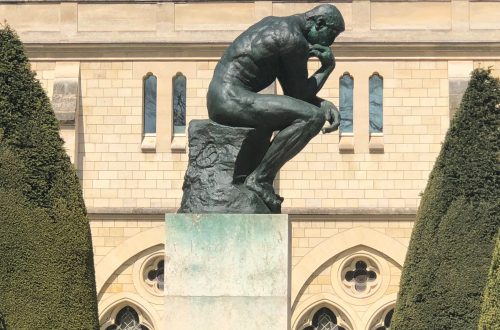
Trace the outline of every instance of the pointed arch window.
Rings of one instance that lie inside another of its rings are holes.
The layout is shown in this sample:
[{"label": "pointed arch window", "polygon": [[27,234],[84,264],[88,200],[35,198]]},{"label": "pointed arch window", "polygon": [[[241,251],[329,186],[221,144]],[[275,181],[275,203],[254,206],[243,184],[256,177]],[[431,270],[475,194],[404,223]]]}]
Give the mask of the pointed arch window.
[{"label": "pointed arch window", "polygon": [[369,130],[370,134],[379,134],[383,133],[383,79],[378,73],[374,73],[369,79]]},{"label": "pointed arch window", "polygon": [[113,324],[107,327],[106,326],[106,330],[151,330],[147,326],[141,325],[138,313],[130,306],[126,306],[117,313]]},{"label": "pointed arch window", "polygon": [[146,136],[146,134],[156,134],[156,128],[157,106],[157,78],[153,74],[149,73],[144,77],[143,86],[143,103],[144,109],[143,132]]},{"label": "pointed arch window", "polygon": [[184,135],[186,128],[186,88],[187,80],[185,76],[181,73],[177,73],[173,78],[173,129],[174,135]]},{"label": "pointed arch window", "polygon": [[377,320],[376,324],[369,329],[374,330],[390,330],[393,315],[394,311],[394,308],[390,308],[385,311],[381,314]]},{"label": "pointed arch window", "polygon": [[343,327],[338,325],[337,321],[337,317],[329,308],[323,307],[316,312],[313,317],[312,324],[304,330],[347,330]]},{"label": "pointed arch window", "polygon": [[341,117],[340,130],[340,134],[348,135],[353,133],[353,94],[354,80],[352,76],[346,71],[340,78],[339,86],[339,109]]}]

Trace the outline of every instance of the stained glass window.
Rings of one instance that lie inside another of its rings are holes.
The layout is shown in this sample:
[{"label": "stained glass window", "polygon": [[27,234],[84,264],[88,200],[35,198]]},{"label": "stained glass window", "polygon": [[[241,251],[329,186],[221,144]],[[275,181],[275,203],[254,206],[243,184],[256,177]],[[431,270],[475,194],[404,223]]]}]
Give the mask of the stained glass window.
[{"label": "stained glass window", "polygon": [[173,118],[174,134],[185,134],[186,120],[186,77],[180,73],[177,73],[173,80]]},{"label": "stained glass window", "polygon": [[148,74],[144,79],[144,101],[143,99],[144,107],[144,133],[156,133],[156,125],[157,103],[157,79],[154,75]]},{"label": "stained glass window", "polygon": [[138,313],[130,306],[126,306],[117,313],[115,320],[115,324],[110,326],[105,329],[107,330],[150,330],[145,326],[140,324]]},{"label": "stained glass window", "polygon": [[369,80],[369,127],[370,125],[369,132],[372,133],[383,133],[383,79],[378,73],[374,73]]},{"label": "stained glass window", "polygon": [[353,77],[346,72],[342,75],[340,79],[339,102],[339,109],[341,117],[340,129],[340,133],[353,133],[353,90],[354,82]]}]

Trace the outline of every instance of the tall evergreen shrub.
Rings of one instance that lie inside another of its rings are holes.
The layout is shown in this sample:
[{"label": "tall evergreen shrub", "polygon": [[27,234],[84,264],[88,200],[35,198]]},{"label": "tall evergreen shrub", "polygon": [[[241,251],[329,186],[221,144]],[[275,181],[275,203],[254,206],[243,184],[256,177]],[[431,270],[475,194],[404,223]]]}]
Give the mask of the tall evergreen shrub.
[{"label": "tall evergreen shrub", "polygon": [[478,330],[491,330],[500,329],[500,229],[497,236],[495,248],[491,265],[488,277],[488,281],[483,296],[482,310],[481,311],[480,320]]},{"label": "tall evergreen shrub", "polygon": [[494,243],[494,237],[500,225],[498,158],[500,135],[499,123],[500,101],[500,81],[491,76],[489,70],[477,69],[472,74],[469,85],[463,97],[460,107],[452,121],[444,143],[429,178],[418,212],[402,274],[400,290],[391,329],[401,330],[440,329],[476,329],[479,320],[481,297],[486,281]]},{"label": "tall evergreen shrub", "polygon": [[89,224],[77,175],[63,148],[63,142],[59,136],[59,128],[48,98],[34,74],[19,38],[9,27],[0,27],[0,312],[3,316],[7,330],[60,329],[98,329],[97,306],[92,248]]}]

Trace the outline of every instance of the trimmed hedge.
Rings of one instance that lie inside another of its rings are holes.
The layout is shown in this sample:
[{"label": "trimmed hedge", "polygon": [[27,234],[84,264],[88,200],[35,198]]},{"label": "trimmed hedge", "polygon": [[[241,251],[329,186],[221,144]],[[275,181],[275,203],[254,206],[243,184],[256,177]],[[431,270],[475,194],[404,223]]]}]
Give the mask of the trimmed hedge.
[{"label": "trimmed hedge", "polygon": [[485,286],[494,243],[494,238],[500,225],[498,193],[499,189],[498,162],[499,143],[500,81],[492,77],[489,70],[477,69],[473,72],[459,109],[452,121],[444,143],[429,178],[418,212],[402,274],[400,289],[391,329],[401,330],[440,329],[476,329],[478,325],[482,292]]},{"label": "trimmed hedge", "polygon": [[63,142],[59,136],[59,128],[48,98],[31,69],[21,41],[9,27],[0,27],[0,313],[5,319],[5,327],[10,330],[55,329],[99,329],[91,237],[89,224],[79,182],[75,171],[63,148]]},{"label": "trimmed hedge", "polygon": [[489,330],[500,329],[500,252],[500,229],[496,240],[496,244],[488,277],[488,280],[483,297],[482,307],[478,330]]}]

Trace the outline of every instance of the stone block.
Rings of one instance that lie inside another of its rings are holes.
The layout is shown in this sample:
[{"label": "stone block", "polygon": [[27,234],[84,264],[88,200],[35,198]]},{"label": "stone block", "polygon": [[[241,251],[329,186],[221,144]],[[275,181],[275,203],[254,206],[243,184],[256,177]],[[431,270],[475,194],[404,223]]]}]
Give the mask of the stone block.
[{"label": "stone block", "polygon": [[243,329],[264,329],[283,330],[288,329],[289,309],[289,224],[287,215],[281,215],[177,214],[166,214],[165,275],[165,290],[166,294],[165,311],[165,329],[204,329],[208,330]]},{"label": "stone block", "polygon": [[271,213],[269,209],[256,193],[246,188],[244,180],[256,167],[260,162],[263,156],[263,152],[259,152],[259,146],[263,145],[265,137],[259,136],[255,129],[249,128],[222,126],[209,120],[192,120],[189,125],[188,135],[189,139],[189,161],[184,180],[183,191],[183,196],[179,213],[233,213],[262,214]]}]

